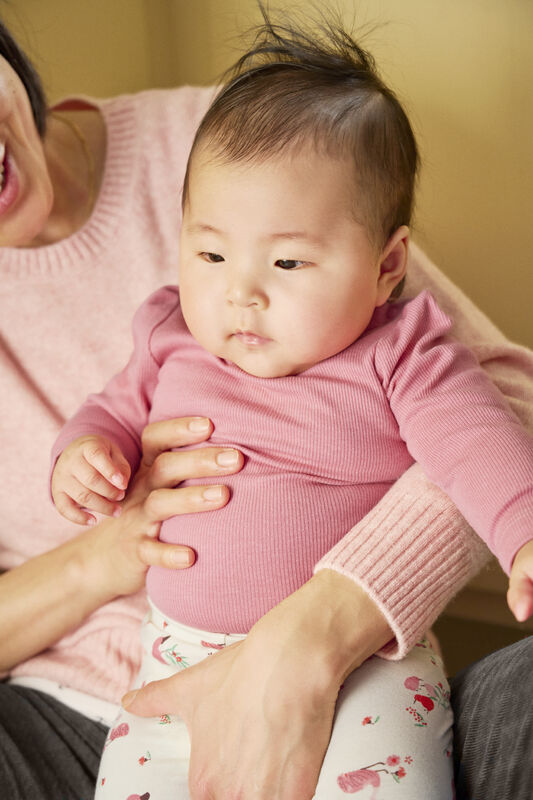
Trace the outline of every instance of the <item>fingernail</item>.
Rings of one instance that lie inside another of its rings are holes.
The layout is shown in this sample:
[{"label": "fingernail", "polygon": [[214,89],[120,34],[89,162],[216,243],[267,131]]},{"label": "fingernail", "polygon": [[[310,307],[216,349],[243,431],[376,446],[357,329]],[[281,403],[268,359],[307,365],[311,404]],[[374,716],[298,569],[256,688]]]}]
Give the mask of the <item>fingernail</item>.
[{"label": "fingernail", "polygon": [[204,490],[202,495],[205,500],[212,501],[219,501],[222,497],[222,491],[223,491],[221,486],[210,486]]},{"label": "fingernail", "polygon": [[216,461],[219,466],[228,467],[236,466],[238,461],[239,455],[238,451],[234,450],[227,450],[217,454]]},{"label": "fingernail", "polygon": [[195,418],[189,421],[188,426],[189,430],[196,433],[200,433],[207,432],[210,424],[208,419],[204,418]]},{"label": "fingernail", "polygon": [[192,565],[195,561],[194,554],[190,551],[172,551],[169,555],[169,560],[173,566],[178,567],[188,567]]},{"label": "fingernail", "polygon": [[117,506],[113,512],[112,516],[116,518],[120,516],[122,513],[122,508]]},{"label": "fingernail", "polygon": [[120,474],[116,473],[112,476],[111,481],[113,485],[120,489],[123,489],[125,484],[125,480],[123,476]]},{"label": "fingernail", "polygon": [[123,707],[125,708],[129,707],[134,700],[137,694],[138,694],[138,690],[133,691],[129,692],[125,695],[124,695],[121,701]]},{"label": "fingernail", "polygon": [[86,519],[86,525],[92,527],[96,525],[96,519],[92,516]]}]

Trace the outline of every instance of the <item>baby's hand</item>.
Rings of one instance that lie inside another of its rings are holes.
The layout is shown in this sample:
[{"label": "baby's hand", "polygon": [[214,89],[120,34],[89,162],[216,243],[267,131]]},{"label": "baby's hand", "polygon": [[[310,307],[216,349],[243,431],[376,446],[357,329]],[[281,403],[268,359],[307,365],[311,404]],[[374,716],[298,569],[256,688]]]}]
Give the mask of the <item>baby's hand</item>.
[{"label": "baby's hand", "polygon": [[56,462],[51,481],[51,491],[54,502],[59,512],[70,521],[82,524],[93,524],[97,521],[94,516],[82,509],[87,509],[107,515],[119,516],[121,508],[118,502],[124,498],[131,472],[130,467],[119,448],[105,437],[99,436],[83,436],[75,440],[65,448]]},{"label": "baby's hand", "polygon": [[522,622],[528,619],[533,613],[533,539],[521,547],[514,559],[510,575],[509,586],[507,594],[507,600],[509,607],[518,621]]}]

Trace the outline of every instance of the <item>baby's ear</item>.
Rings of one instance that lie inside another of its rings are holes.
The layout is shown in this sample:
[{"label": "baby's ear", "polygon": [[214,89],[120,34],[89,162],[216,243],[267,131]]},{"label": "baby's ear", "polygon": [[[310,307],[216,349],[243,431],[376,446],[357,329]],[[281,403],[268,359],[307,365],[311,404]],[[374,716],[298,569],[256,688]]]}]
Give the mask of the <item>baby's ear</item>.
[{"label": "baby's ear", "polygon": [[381,254],[379,264],[378,295],[377,306],[383,305],[389,298],[394,289],[405,276],[407,267],[407,260],[409,237],[410,233],[408,227],[404,225],[398,228],[391,236],[387,242]]}]

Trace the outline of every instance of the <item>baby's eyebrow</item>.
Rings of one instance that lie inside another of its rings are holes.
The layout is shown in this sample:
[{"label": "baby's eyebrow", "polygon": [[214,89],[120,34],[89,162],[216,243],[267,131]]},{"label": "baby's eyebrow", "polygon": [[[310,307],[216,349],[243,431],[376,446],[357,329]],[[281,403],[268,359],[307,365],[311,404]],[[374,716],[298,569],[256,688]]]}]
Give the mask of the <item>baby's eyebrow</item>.
[{"label": "baby's eyebrow", "polygon": [[[269,242],[282,241],[294,241],[292,240],[304,241],[318,247],[323,247],[325,243],[324,239],[306,231],[297,231],[288,231],[278,232],[270,234],[266,234],[263,238]],[[184,225],[187,232],[192,234],[199,233],[211,233],[223,237],[228,235],[223,230],[219,229],[212,225],[202,222],[191,222]]]},{"label": "baby's eyebrow", "polygon": [[265,237],[272,241],[281,240],[302,240],[318,246],[324,246],[324,241],[322,238],[305,231],[288,231],[286,232],[281,232],[272,234],[267,237]]},{"label": "baby's eyebrow", "polygon": [[204,233],[209,232],[214,233],[220,235],[224,235],[224,232],[206,223],[196,222],[198,223],[189,223],[184,226],[189,233]]}]

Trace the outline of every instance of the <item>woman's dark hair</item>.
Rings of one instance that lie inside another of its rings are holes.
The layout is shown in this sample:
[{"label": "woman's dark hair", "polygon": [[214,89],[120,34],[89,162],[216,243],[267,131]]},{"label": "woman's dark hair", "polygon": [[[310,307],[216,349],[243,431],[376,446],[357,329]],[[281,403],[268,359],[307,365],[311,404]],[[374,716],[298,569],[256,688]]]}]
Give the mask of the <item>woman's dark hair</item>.
[{"label": "woman's dark hair", "polygon": [[[254,38],[253,45],[226,74],[226,81],[203,118],[193,143],[189,165],[197,147],[206,143],[213,157],[231,161],[246,161],[271,156],[288,149],[295,151],[311,143],[319,153],[350,159],[354,166],[354,183],[357,193],[355,218],[366,226],[370,239],[375,246],[382,248],[392,233],[401,225],[410,223],[414,201],[414,190],[419,158],[415,138],[407,116],[395,95],[379,77],[373,58],[339,24],[325,21],[309,32],[285,23],[272,23],[260,1],[263,23],[252,31]],[[184,185],[183,202],[187,199],[188,166]]]},{"label": "woman's dark hair", "polygon": [[0,55],[3,56],[17,74],[24,86],[30,102],[36,126],[41,138],[44,134],[46,125],[46,99],[40,78],[30,61],[17,44],[5,25],[0,20]]}]

